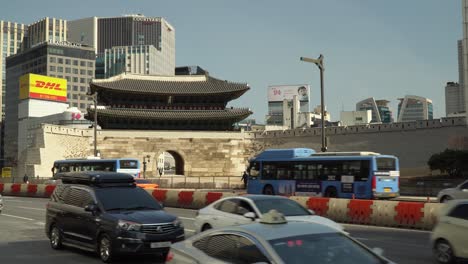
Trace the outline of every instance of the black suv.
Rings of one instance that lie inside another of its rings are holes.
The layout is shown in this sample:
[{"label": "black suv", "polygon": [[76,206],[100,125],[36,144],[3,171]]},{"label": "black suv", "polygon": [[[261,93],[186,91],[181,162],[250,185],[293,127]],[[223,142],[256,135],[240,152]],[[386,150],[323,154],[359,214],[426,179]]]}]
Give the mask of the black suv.
[{"label": "black suv", "polygon": [[133,177],[129,174],[110,172],[82,172],[78,173],[64,173],[60,175],[62,183],[56,187],[47,206],[45,231],[50,240],[51,248],[58,249],[64,246],[70,246],[85,250],[97,252],[103,262],[110,262],[118,254],[130,253],[149,254],[161,254],[164,259],[167,254],[171,244],[184,239],[184,229],[180,221],[174,216],[165,212],[160,204],[144,190],[136,186]]}]

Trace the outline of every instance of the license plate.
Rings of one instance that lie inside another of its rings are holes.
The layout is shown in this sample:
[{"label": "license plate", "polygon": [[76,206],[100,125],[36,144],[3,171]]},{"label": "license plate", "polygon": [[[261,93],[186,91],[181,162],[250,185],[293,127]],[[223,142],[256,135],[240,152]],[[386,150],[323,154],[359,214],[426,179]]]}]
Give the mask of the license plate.
[{"label": "license plate", "polygon": [[152,242],[150,245],[151,248],[164,248],[169,247],[171,246],[171,242]]},{"label": "license plate", "polygon": [[391,192],[391,188],[384,188],[384,192]]}]

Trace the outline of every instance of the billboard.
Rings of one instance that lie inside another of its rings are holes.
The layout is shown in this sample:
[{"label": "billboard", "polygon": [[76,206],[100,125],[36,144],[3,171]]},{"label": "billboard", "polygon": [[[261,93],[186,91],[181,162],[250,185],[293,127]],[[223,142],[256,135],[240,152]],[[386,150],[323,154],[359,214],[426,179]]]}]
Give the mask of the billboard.
[{"label": "billboard", "polygon": [[67,80],[65,79],[57,78],[34,74],[27,74],[20,77],[20,99],[39,99],[52,101],[65,102],[67,101]]},{"label": "billboard", "polygon": [[271,102],[282,102],[284,99],[288,100],[292,100],[294,95],[298,96],[299,101],[304,102],[309,102],[309,97],[310,89],[309,85],[305,84],[301,85],[273,85],[268,87],[268,101]]}]

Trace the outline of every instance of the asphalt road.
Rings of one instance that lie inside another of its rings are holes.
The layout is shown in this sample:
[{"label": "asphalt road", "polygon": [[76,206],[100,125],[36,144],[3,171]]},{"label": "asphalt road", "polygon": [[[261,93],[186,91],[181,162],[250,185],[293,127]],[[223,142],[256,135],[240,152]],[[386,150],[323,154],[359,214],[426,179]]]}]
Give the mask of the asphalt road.
[{"label": "asphalt road", "polygon": [[[45,207],[48,199],[17,197],[4,197],[5,208],[0,217],[0,264],[28,264],[47,263],[51,264],[60,263],[102,263],[96,255],[79,250],[69,249],[57,251],[50,248],[47,238],[44,233]],[[396,263],[405,264],[422,264],[433,263],[429,241],[430,232],[424,231],[345,224],[345,228],[351,235],[370,247],[378,247],[384,249],[384,255]],[[194,233],[193,219],[196,211],[187,209],[171,208],[166,208],[166,210],[178,216],[184,223],[187,237]],[[130,257],[118,263],[162,263],[154,257],[135,259]]]}]

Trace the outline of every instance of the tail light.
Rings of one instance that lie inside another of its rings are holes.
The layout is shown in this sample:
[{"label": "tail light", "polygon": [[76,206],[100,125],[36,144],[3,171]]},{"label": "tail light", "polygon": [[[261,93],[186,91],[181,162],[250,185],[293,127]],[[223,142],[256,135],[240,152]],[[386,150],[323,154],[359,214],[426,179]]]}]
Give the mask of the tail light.
[{"label": "tail light", "polygon": [[169,251],[166,257],[166,258],[165,262],[167,263],[171,262],[174,258],[174,254],[170,251]]},{"label": "tail light", "polygon": [[375,191],[376,191],[376,185],[377,179],[375,175],[373,176],[372,177],[372,190]]}]

